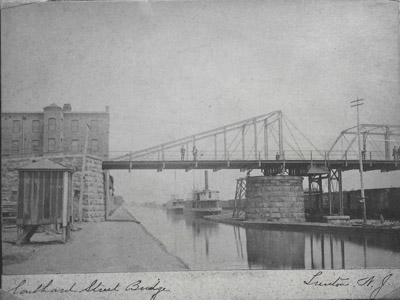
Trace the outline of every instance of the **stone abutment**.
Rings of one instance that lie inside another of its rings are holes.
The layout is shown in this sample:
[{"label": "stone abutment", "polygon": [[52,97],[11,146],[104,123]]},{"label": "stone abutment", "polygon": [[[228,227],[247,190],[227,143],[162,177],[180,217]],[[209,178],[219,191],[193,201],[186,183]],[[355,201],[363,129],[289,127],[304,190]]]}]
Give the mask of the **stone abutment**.
[{"label": "stone abutment", "polygon": [[304,197],[302,182],[303,182],[303,178],[299,176],[256,176],[247,178],[246,195],[247,204],[245,209],[246,219],[252,220],[259,219],[275,222],[305,222]]}]

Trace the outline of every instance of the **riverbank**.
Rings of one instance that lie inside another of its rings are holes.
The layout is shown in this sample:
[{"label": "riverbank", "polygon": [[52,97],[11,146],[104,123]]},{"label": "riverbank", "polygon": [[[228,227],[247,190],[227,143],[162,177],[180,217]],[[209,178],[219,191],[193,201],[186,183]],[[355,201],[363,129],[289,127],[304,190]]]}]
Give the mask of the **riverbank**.
[{"label": "riverbank", "polygon": [[35,274],[58,273],[82,273],[115,272],[175,271],[189,270],[183,261],[168,252],[162,244],[146,231],[144,227],[129,216],[122,207],[113,214],[114,221],[83,223],[75,226],[78,231],[73,231],[71,240],[64,245],[61,241],[61,235],[51,234],[47,231],[36,233],[32,238],[30,244],[20,245],[15,245],[16,233],[16,228],[3,229],[3,274]]},{"label": "riverbank", "polygon": [[344,222],[327,223],[317,222],[293,223],[289,223],[269,222],[265,220],[245,220],[244,217],[240,218],[233,218],[231,210],[224,210],[221,214],[217,215],[204,216],[204,219],[211,221],[233,225],[250,228],[254,228],[277,229],[282,230],[303,231],[318,230],[326,232],[333,232],[337,231],[352,232],[379,233],[387,233],[400,234],[400,222],[391,222],[387,221],[382,224],[375,220],[368,220],[366,225],[362,225],[362,220],[351,220]]}]

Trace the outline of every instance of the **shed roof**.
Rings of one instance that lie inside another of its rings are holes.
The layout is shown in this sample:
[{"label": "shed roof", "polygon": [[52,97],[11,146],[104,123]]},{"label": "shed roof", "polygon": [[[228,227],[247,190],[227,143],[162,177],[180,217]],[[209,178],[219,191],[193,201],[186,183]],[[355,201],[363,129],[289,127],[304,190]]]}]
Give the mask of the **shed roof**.
[{"label": "shed roof", "polygon": [[43,108],[62,108],[60,107],[55,103],[53,103],[49,105]]},{"label": "shed roof", "polygon": [[72,172],[73,171],[69,168],[68,168],[61,164],[55,162],[49,159],[42,159],[42,160],[35,162],[31,164],[20,167],[18,170],[25,171],[39,171],[37,170],[46,171],[68,171]]},{"label": "shed roof", "polygon": [[329,174],[329,169],[325,166],[319,166],[311,165],[307,173],[309,175],[314,175],[325,174]]}]

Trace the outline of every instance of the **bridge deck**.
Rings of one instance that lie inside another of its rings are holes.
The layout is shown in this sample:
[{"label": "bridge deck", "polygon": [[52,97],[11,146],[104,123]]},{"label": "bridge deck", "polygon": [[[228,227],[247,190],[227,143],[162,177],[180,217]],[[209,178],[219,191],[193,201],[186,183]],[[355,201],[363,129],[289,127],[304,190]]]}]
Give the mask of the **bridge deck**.
[{"label": "bridge deck", "polygon": [[[278,167],[284,164],[286,168],[294,168],[303,169],[308,168],[311,164],[324,166],[325,165],[331,169],[353,170],[359,168],[359,160],[331,160],[327,161],[323,160],[315,160],[311,161],[299,160],[233,160],[229,161],[223,160],[199,160],[197,161],[103,161],[102,166],[103,170],[129,169],[136,170],[148,170],[153,169],[157,170],[168,169],[181,169],[185,170],[198,169],[210,169],[214,170],[229,169],[239,169],[243,170],[250,169],[264,169],[272,167]],[[400,161],[380,160],[365,160],[363,163],[364,171],[376,170],[385,171],[389,171],[400,170]]]}]

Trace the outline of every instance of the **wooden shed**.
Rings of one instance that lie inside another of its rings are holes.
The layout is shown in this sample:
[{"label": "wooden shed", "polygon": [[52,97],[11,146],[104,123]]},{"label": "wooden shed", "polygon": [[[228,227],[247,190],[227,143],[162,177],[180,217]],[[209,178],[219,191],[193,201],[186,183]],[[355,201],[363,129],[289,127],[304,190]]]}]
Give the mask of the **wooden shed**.
[{"label": "wooden shed", "polygon": [[17,238],[17,243],[28,242],[40,225],[54,225],[56,229],[61,228],[63,235],[63,241],[66,241],[69,235],[69,226],[72,219],[72,170],[60,164],[48,159],[43,159],[32,164],[24,166],[18,169],[19,175],[18,203],[17,214],[17,224],[22,230],[22,234]]}]

